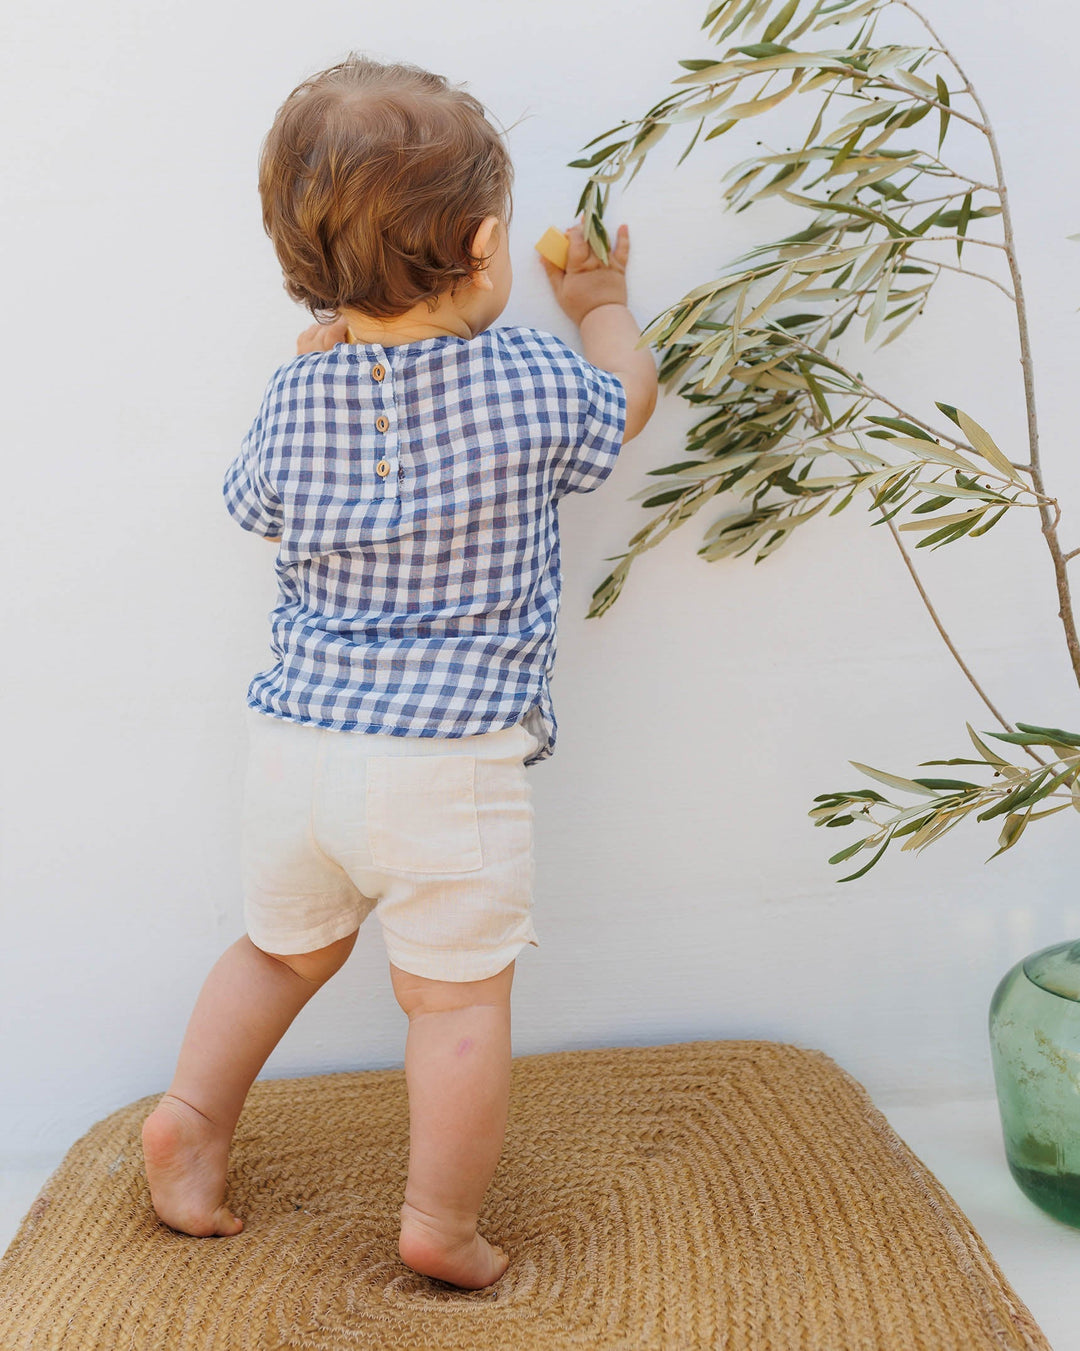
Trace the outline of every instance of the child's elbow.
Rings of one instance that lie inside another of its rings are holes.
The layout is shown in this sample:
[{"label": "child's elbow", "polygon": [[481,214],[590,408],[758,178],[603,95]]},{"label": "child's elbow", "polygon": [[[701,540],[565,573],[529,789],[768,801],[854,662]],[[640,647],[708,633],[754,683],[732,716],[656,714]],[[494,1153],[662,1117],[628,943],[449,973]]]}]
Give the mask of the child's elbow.
[{"label": "child's elbow", "polygon": [[640,378],[633,382],[627,382],[627,403],[625,425],[623,440],[624,444],[638,435],[648,423],[655,409],[658,397],[658,384],[654,371],[651,378]]}]

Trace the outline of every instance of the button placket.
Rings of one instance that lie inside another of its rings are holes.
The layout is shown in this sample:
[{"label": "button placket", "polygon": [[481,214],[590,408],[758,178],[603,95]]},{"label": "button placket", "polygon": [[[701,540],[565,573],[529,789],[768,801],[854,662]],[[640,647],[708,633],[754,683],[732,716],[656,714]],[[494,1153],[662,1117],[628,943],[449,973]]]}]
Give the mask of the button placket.
[{"label": "button placket", "polygon": [[378,358],[370,367],[370,376],[374,383],[382,386],[382,405],[385,410],[376,417],[374,425],[381,438],[386,438],[375,466],[375,472],[384,483],[396,471],[395,485],[404,478],[397,456],[397,432],[394,417],[394,396],[391,366],[380,350]]}]

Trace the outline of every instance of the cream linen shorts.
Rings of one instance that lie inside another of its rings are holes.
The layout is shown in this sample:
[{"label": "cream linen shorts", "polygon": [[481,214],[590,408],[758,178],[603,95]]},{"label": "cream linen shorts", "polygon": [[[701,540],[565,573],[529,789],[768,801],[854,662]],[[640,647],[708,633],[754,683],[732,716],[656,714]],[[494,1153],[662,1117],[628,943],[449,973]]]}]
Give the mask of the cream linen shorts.
[{"label": "cream linen shorts", "polygon": [[539,946],[531,916],[534,871],[532,794],[523,762],[539,742],[523,722],[485,733],[457,738],[398,737],[391,734],[338,731],[277,718],[246,706],[249,752],[244,790],[242,844],[245,926],[254,945],[281,956],[313,951],[351,934],[375,908],[390,961],[404,971],[426,978],[451,981],[480,980],[498,973],[528,944]]}]

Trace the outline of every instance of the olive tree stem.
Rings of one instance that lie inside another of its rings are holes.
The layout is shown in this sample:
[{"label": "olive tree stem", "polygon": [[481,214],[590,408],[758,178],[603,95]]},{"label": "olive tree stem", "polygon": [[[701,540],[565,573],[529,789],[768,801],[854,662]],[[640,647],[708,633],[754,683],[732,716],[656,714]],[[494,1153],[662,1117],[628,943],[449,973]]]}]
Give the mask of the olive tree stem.
[{"label": "olive tree stem", "polygon": [[[926,591],[910,556],[891,518],[885,518],[893,538],[919,594],[939,634],[962,671],[983,702],[1006,731],[1012,732],[1016,730],[1004,717],[990,699],[971,670],[966,664],[941,621]],[[1024,750],[1041,765],[1045,763],[1031,747],[1025,745]]]},{"label": "olive tree stem", "polygon": [[1013,286],[1024,387],[1030,452],[1028,470],[1038,496],[1042,530],[1052,561],[1059,604],[1058,614],[1064,629],[1069,656],[1075,678],[1080,686],[1080,641],[1078,637],[1066,564],[1068,560],[1061,547],[1057,532],[1060,511],[1052,511],[1052,502],[1045,490],[1041,464],[1034,381],[1034,368],[1029,335],[1026,305],[1016,251],[1013,223],[998,141],[982,100],[962,67],[927,19],[909,0],[892,0],[913,13],[931,35],[964,83],[965,91],[973,100],[983,120],[982,130],[990,147],[1000,198],[1004,244]]}]

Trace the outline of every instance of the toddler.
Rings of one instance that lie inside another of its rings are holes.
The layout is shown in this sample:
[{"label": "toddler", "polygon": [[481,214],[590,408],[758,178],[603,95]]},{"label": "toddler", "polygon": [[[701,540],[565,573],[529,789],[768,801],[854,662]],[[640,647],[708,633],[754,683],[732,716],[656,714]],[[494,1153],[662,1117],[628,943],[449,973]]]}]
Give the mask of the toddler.
[{"label": "toddler", "polygon": [[247,688],[248,763],[243,812],[244,934],[214,965],[197,999],[171,1085],[142,1127],[152,1205],[163,1223],[193,1236],[236,1235],[244,1224],[224,1203],[229,1145],[250,1085],[301,1008],[344,963],[369,912],[378,914],[395,996],[409,1020],[404,1054],[410,1118],[409,1170],[400,1217],[399,1255],[412,1270],[473,1290],[500,1278],[510,1258],[478,1233],[478,1214],[504,1145],[511,1063],[510,992],[517,953],[537,940],[531,918],[533,807],[525,767],[552,756],[557,730],[550,693],[560,589],[557,505],[565,494],[595,490],[651,415],[656,400],[656,366],[626,305],[627,227],[604,266],[574,225],[565,272],[543,261],[559,305],[578,326],[587,360],[555,336],[529,327],[492,327],[509,299],[512,166],[504,143],[473,96],[420,68],[354,56],[300,84],[281,107],[262,149],[259,183],[264,219],[291,294],[318,320],[271,378],[260,409],[224,482],[225,505],[241,526],[276,543],[277,604],[271,615],[273,662]]}]

